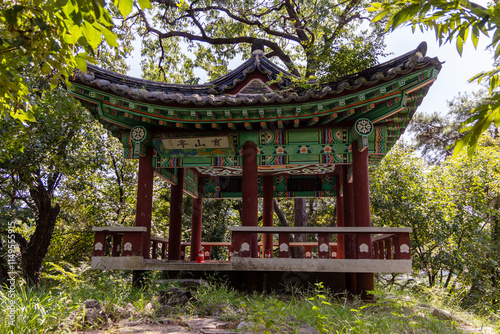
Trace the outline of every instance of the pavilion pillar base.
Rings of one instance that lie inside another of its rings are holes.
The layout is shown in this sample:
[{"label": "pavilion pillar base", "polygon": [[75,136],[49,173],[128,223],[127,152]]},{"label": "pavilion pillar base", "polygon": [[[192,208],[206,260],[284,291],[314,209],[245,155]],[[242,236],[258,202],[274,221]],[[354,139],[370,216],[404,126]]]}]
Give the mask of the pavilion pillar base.
[{"label": "pavilion pillar base", "polygon": [[132,273],[132,286],[136,288],[143,288],[145,285],[145,279],[146,273],[149,271],[145,270],[133,270]]},{"label": "pavilion pillar base", "polygon": [[374,290],[374,280],[373,273],[357,273],[356,276],[357,294],[361,296],[362,300],[372,302],[374,301],[374,295],[370,293],[370,292]]}]

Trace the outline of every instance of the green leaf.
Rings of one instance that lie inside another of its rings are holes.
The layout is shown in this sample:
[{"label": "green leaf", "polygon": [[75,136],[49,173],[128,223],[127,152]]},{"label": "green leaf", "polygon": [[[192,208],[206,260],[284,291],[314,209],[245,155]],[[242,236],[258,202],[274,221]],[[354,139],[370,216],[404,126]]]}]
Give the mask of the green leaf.
[{"label": "green leaf", "polygon": [[87,40],[87,41],[92,48],[95,49],[98,47],[102,40],[101,36],[101,32],[95,28],[92,24],[88,22],[84,22],[83,29],[83,33]]},{"label": "green leaf", "polygon": [[142,10],[143,9],[152,9],[152,6],[149,0],[138,0],[139,4]]},{"label": "green leaf", "polygon": [[478,42],[479,38],[479,32],[477,28],[478,27],[474,27],[471,35],[471,39],[473,43],[474,48],[477,49]]},{"label": "green leaf", "polygon": [[456,43],[456,47],[458,52],[460,56],[462,56],[463,48],[463,44],[464,42],[462,38],[463,37],[457,36]]},{"label": "green leaf", "polygon": [[108,45],[112,47],[118,47],[119,45],[117,42],[117,35],[115,34],[110,30],[104,27],[100,27],[101,32],[104,36]]},{"label": "green leaf", "polygon": [[385,17],[386,17],[386,15],[390,12],[387,10],[383,10],[385,11],[381,11],[378,15],[373,18],[372,22],[376,22],[380,20]]},{"label": "green leaf", "polygon": [[13,25],[17,22],[17,12],[15,12],[13,8],[10,8],[4,11],[4,16],[7,23]]},{"label": "green leaf", "polygon": [[50,65],[46,62],[44,62],[42,66],[41,73],[44,75],[48,75],[51,71],[52,69]]},{"label": "green leaf", "polygon": [[32,112],[18,109],[16,113],[13,117],[20,120],[20,121],[24,123],[29,122],[35,122],[36,120]]},{"label": "green leaf", "polygon": [[77,43],[78,39],[81,37],[82,31],[80,27],[76,25],[73,25],[70,29],[64,36],[64,41],[69,44],[73,44]]},{"label": "green leaf", "polygon": [[118,8],[120,12],[124,18],[128,16],[132,11],[133,4],[133,0],[115,0],[114,3]]},{"label": "green leaf", "polygon": [[50,90],[54,90],[59,84],[59,79],[58,81],[59,77],[56,75],[52,77],[50,81]]},{"label": "green leaf", "polygon": [[79,55],[78,55],[74,58],[77,65],[77,68],[82,72],[86,72],[87,68],[87,63],[85,59]]}]

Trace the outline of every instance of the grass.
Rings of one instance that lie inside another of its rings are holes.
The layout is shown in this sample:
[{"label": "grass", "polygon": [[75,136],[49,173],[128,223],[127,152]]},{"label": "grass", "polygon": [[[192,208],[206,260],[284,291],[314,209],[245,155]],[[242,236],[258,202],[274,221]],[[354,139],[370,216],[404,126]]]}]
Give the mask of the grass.
[{"label": "grass", "polygon": [[[300,327],[309,326],[323,333],[461,333],[460,327],[465,323],[477,326],[496,326],[496,331],[500,331],[498,313],[491,312],[481,315],[469,313],[459,308],[456,299],[439,290],[424,291],[420,288],[414,293],[407,289],[396,292],[385,289],[376,292],[376,303],[366,304],[359,300],[332,294],[319,283],[306,291],[289,287],[287,293],[243,293],[230,289],[222,281],[198,288],[193,302],[181,308],[169,309],[169,314],[151,314],[150,320],[163,315],[176,319],[188,316],[218,316],[221,320],[233,323],[235,328],[241,321],[245,321],[249,330],[258,333],[297,332]],[[104,306],[104,310],[112,312],[115,306],[125,307],[129,302],[137,310],[142,310],[152,299],[157,290],[169,288],[164,285],[154,283],[154,276],[150,280],[146,289],[141,290],[131,287],[130,273],[116,272],[89,271],[87,267],[77,268],[69,266],[62,267],[53,265],[50,275],[46,275],[41,286],[37,288],[29,288],[21,284],[16,287],[15,297],[10,299],[7,289],[0,290],[0,333],[42,333],[65,332],[89,328],[82,320],[83,310],[79,307],[86,299],[98,299]],[[434,307],[452,312],[453,320],[442,320],[431,315]],[[9,305],[14,305],[15,315],[14,326],[8,326]],[[70,314],[77,315],[71,326],[63,326]],[[136,314],[135,319],[142,319],[144,315]]]}]

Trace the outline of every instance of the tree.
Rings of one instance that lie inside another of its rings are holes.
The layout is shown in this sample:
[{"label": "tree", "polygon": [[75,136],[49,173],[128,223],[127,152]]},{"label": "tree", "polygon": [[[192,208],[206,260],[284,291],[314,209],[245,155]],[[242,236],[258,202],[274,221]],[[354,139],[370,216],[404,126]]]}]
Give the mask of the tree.
[{"label": "tree", "polygon": [[476,48],[479,38],[484,35],[492,41],[489,47],[494,50],[494,63],[496,67],[493,70],[479,73],[470,80],[480,83],[484,80],[489,82],[489,97],[471,111],[471,115],[463,122],[462,131],[466,134],[455,142],[454,155],[466,147],[470,157],[477,146],[480,135],[488,129],[492,124],[496,127],[500,126],[500,82],[499,78],[500,68],[499,64],[500,56],[500,4],[496,1],[486,8],[466,0],[428,0],[424,1],[416,0],[405,1],[393,0],[387,2],[372,4],[371,11],[376,11],[378,15],[373,20],[377,21],[388,18],[386,29],[393,30],[404,25],[408,24],[415,28],[434,30],[439,44],[455,41],[458,53],[462,53],[463,45],[469,37]]},{"label": "tree", "polygon": [[498,139],[494,139],[486,135],[481,138],[478,148],[471,159],[464,154],[449,158],[437,165],[430,165],[424,160],[415,156],[409,148],[399,144],[395,146],[378,167],[371,170],[371,195],[373,224],[383,226],[410,226],[414,231],[410,234],[414,269],[417,273],[424,272],[427,276],[427,284],[432,287],[439,284],[454,292],[465,291],[464,302],[477,301],[480,295],[484,304],[489,303],[494,304],[499,297],[500,285],[498,266],[500,255],[498,251],[500,194],[498,185],[500,154]]},{"label": "tree", "polygon": [[[96,146],[91,135],[89,116],[63,89],[56,89],[50,92],[43,87],[45,83],[40,82],[41,89],[30,96],[33,104],[37,109],[38,121],[25,124],[16,119],[5,117],[0,121],[0,137],[5,146],[0,152],[0,195],[2,202],[10,204],[5,210],[10,214],[2,219],[2,231],[6,229],[5,223],[16,222],[16,231],[15,238],[21,252],[21,267],[25,280],[30,284],[37,284],[42,262],[48,250],[54,229],[61,207],[57,199],[57,191],[68,175],[81,172],[93,164],[93,151]],[[36,89],[36,81],[32,83]]]},{"label": "tree", "polygon": [[49,249],[44,262],[50,261],[55,263],[66,262],[77,265],[82,261],[89,261],[93,253],[93,234],[90,229],[94,226],[134,226],[135,205],[137,186],[137,161],[124,159],[122,144],[115,138],[110,138],[108,132],[88,114],[84,121],[90,124],[90,140],[99,148],[98,152],[89,151],[85,153],[90,155],[92,163],[86,168],[67,174],[64,181],[57,190],[57,200],[61,207]]},{"label": "tree", "polygon": [[[157,5],[151,10],[143,10],[136,6],[136,10],[129,18],[144,37],[142,66],[145,78],[175,82],[197,82],[193,68],[199,68],[208,72],[209,78],[216,78],[227,71],[229,61],[239,55],[249,57],[250,45],[257,39],[262,40],[267,50],[266,57],[278,59],[292,73],[306,80],[317,76],[326,81],[361,70],[375,63],[377,56],[383,54],[383,34],[378,25],[371,25],[370,30],[363,30],[362,23],[370,21],[364,8],[367,2],[359,0],[341,1],[311,0],[299,2],[287,0],[274,1],[266,0],[235,1],[231,2],[220,0],[198,0],[186,1],[156,0],[151,2]],[[185,48],[193,54],[193,59],[186,55]]]},{"label": "tree", "polygon": [[469,94],[460,94],[452,100],[448,102],[449,111],[446,115],[436,112],[428,114],[417,113],[412,120],[409,127],[409,131],[415,136],[415,145],[422,153],[425,158],[432,163],[442,162],[453,154],[454,143],[462,138],[465,134],[459,130],[463,123],[471,115],[471,111],[481,104],[485,97],[485,91]]},{"label": "tree", "polygon": [[[52,75],[50,85],[52,90],[62,81],[69,85],[68,79],[76,68],[82,71],[86,71],[86,61],[92,61],[98,47],[104,39],[109,46],[118,48],[117,37],[113,30],[114,25],[110,9],[103,0],[82,1],[76,0],[46,0],[42,1],[20,0],[0,2],[0,118],[8,115],[24,121],[28,120],[34,121],[33,113],[29,106],[31,103],[29,93],[29,77]],[[114,0],[113,3],[118,6],[120,13],[124,16],[129,14],[133,5],[133,0]],[[150,7],[149,0],[137,0],[142,9]]]}]

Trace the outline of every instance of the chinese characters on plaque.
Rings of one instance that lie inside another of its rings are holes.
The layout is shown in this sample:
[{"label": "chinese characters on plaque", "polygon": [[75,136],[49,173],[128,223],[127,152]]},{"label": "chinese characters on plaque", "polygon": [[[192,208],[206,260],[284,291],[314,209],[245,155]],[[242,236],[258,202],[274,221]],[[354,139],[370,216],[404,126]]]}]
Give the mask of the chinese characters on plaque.
[{"label": "chinese characters on plaque", "polygon": [[208,149],[227,148],[231,148],[229,138],[224,136],[220,136],[218,137],[210,137],[188,138],[181,138],[163,139],[162,141],[164,146],[167,150],[186,149]]}]

